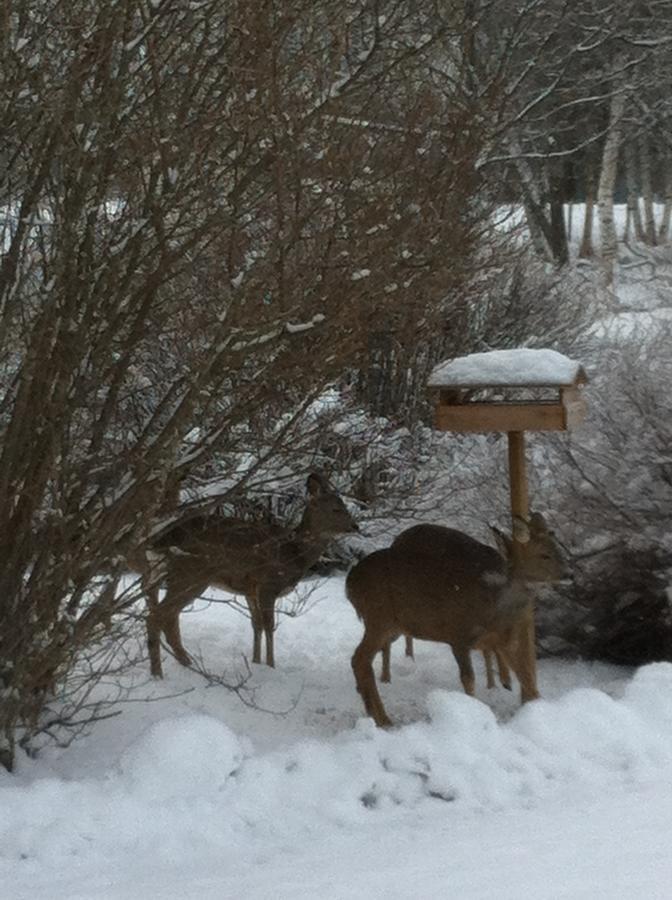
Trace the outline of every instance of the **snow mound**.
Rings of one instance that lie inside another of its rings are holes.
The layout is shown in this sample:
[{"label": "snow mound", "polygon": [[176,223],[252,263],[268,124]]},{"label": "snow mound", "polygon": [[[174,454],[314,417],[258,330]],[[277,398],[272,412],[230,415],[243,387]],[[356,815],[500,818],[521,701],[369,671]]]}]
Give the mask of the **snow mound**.
[{"label": "snow mound", "polygon": [[98,778],[75,780],[0,776],[0,867],[21,858],[25,867],[74,856],[79,867],[119,863],[129,854],[168,864],[217,857],[223,864],[293,840],[401,820],[411,810],[441,804],[442,820],[463,817],[466,811],[536,808],[553,799],[589,801],[604,796],[605,788],[635,790],[653,785],[672,784],[672,664],[655,664],[637,672],[620,701],[594,689],[578,689],[553,702],[539,700],[522,708],[508,722],[500,723],[488,706],[459,692],[435,691],[428,698],[429,720],[388,731],[377,730],[369,719],[360,719],[353,730],[341,733],[332,740],[303,740],[272,753],[254,754],[248,742],[212,716],[190,715],[165,720],[149,728],[121,756],[114,768]]},{"label": "snow mound", "polygon": [[245,754],[240,740],[227,726],[212,717],[203,715],[187,715],[161,720],[150,727],[122,756],[120,766],[123,777],[130,790],[152,802],[163,802],[182,799],[190,802],[199,797],[208,797],[223,790],[227,781],[240,766]]}]

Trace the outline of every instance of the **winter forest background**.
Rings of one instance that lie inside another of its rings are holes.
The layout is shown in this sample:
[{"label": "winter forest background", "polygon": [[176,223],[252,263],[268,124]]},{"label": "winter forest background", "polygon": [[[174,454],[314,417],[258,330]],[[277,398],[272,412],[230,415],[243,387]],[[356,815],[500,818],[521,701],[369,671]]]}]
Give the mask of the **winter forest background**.
[{"label": "winter forest background", "polygon": [[[672,5],[666,0],[256,0],[109,0],[3,0],[0,6],[0,762],[5,769],[54,742],[62,746],[115,711],[126,672],[145,671],[144,608],[129,561],[172,515],[178,488],[182,512],[192,506],[255,519],[298,520],[308,471],[324,470],[366,535],[339,542],[315,574],[339,571],[416,520],[443,522],[487,540],[488,522],[508,522],[505,439],[435,433],[427,375],[440,360],[478,350],[548,346],[581,361],[588,374],[589,420],[572,435],[531,437],[532,502],[553,524],[573,569],[573,584],[545,590],[538,600],[539,655],[633,665],[672,659],[670,600],[672,477]],[[221,661],[198,659],[202,678],[263,709],[245,690],[248,673],[221,676]],[[311,600],[286,603],[278,654]],[[238,654],[248,652],[246,622]]]}]

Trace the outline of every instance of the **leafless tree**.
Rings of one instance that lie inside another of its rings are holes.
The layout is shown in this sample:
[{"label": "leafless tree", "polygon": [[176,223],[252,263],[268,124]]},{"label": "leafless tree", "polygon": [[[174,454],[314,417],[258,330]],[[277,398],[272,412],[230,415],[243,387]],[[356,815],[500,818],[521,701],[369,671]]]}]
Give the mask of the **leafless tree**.
[{"label": "leafless tree", "polygon": [[177,483],[214,470],[232,501],[275,459],[298,458],[297,426],[314,397],[367,361],[373,335],[382,329],[415,343],[444,321],[480,238],[488,208],[473,202],[484,126],[469,104],[459,66],[429,78],[435,52],[455,46],[457,32],[451,4],[386,2],[307,0],[183,4],[172,0],[25,0],[3,6],[0,51],[0,215],[2,219],[0,270],[0,551],[0,764],[12,768],[17,734],[37,724],[50,691],[133,598],[119,599],[113,588],[130,555],[151,536]]},{"label": "leafless tree", "polygon": [[[523,205],[532,241],[539,255],[561,266],[569,260],[563,204],[582,198],[588,205],[587,226],[592,227],[593,206],[599,202],[602,266],[607,284],[611,281],[617,251],[612,209],[616,190],[623,183],[618,167],[622,159],[625,137],[643,134],[645,150],[655,146],[658,157],[665,159],[662,149],[670,144],[670,63],[672,19],[668,2],[606,2],[551,0],[529,0],[515,5],[503,0],[472,0],[464,3],[465,18],[476,24],[463,44],[473,84],[493,122],[492,139],[482,165],[497,172],[500,196],[507,193]],[[584,232],[581,255],[592,255],[591,231]]]}]

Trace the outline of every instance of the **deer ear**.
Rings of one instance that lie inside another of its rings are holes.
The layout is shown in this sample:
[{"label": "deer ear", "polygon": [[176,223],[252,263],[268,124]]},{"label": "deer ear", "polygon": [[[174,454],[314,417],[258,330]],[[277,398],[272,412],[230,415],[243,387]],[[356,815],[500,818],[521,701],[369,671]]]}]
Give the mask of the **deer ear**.
[{"label": "deer ear", "polygon": [[495,526],[489,526],[492,532],[496,542],[498,551],[505,559],[509,558],[511,551],[511,539],[504,533]]},{"label": "deer ear", "polygon": [[537,512],[533,512],[530,517],[530,526],[531,530],[539,534],[547,533],[548,529],[545,520],[542,514]]},{"label": "deer ear", "polygon": [[313,472],[308,476],[306,485],[308,493],[312,496],[316,496],[328,492],[328,485],[324,476],[317,472]]}]

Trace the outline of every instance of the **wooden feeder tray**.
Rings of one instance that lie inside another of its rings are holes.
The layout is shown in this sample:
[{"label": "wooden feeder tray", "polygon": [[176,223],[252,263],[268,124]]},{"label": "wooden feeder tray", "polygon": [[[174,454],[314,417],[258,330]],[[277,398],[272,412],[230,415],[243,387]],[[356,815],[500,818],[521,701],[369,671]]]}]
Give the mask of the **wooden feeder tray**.
[{"label": "wooden feeder tray", "polygon": [[430,388],[439,391],[434,424],[439,430],[459,432],[481,432],[565,431],[577,426],[585,418],[586,406],[581,387],[588,381],[582,366],[552,350],[512,350],[475,354],[445,363],[435,369],[428,382]]}]

